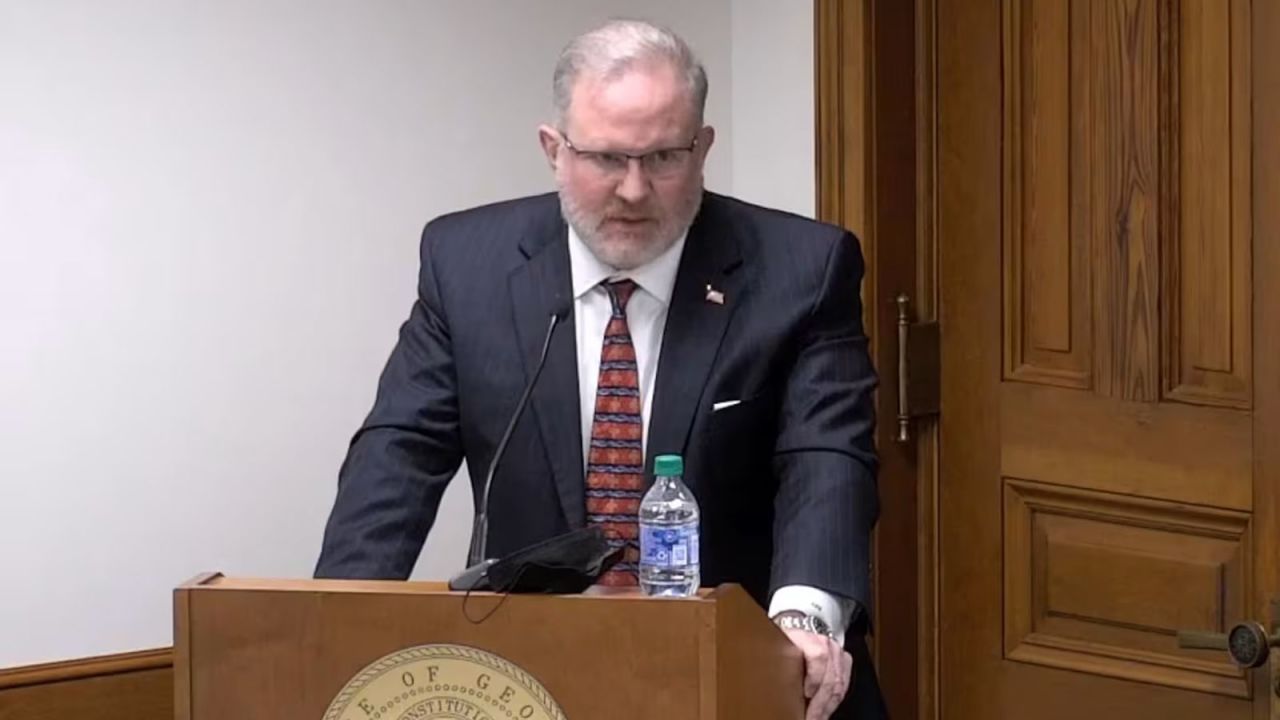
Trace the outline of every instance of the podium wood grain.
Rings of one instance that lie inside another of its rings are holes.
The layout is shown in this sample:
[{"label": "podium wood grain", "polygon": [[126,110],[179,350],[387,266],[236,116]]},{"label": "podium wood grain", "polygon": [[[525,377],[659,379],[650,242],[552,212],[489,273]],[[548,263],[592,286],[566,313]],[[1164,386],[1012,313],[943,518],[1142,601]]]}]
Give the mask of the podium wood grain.
[{"label": "podium wood grain", "polygon": [[437,583],[366,581],[283,581],[234,579],[209,574],[184,585],[175,592],[175,701],[178,720],[273,718],[318,720],[341,689],[367,665],[389,654],[418,645],[448,643],[478,648],[513,662],[543,685],[571,720],[803,718],[802,657],[739,586],[725,586],[690,599],[653,599],[632,591],[600,591],[574,596],[473,594],[468,598]]}]

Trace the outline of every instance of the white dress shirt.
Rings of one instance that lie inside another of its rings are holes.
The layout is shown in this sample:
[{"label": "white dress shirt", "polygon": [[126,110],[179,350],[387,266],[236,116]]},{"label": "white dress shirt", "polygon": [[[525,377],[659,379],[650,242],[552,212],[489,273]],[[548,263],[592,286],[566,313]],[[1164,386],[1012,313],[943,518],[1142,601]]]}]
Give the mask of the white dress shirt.
[{"label": "white dress shirt", "polygon": [[[617,271],[596,258],[574,230],[569,227],[569,248],[574,306],[584,467],[588,459],[603,336],[612,313],[608,292],[600,285],[604,280],[629,279],[638,285],[626,308],[628,326],[635,349],[642,407],[643,445],[647,452],[648,432],[658,362],[667,315],[679,265],[687,235],[682,235],[672,247],[647,264],[629,271]],[[778,589],[770,599],[769,616],[788,610],[796,610],[817,616],[827,623],[841,643],[857,603],[810,586],[790,585]]]}]

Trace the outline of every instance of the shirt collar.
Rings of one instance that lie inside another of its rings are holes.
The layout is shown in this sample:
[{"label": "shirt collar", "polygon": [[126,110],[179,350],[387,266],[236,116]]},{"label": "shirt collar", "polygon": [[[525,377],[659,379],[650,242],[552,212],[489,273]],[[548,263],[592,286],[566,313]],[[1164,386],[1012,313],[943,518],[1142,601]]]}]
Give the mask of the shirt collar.
[{"label": "shirt collar", "polygon": [[578,299],[607,279],[631,279],[642,289],[665,305],[670,304],[680,260],[687,237],[687,229],[673,245],[652,261],[635,269],[620,272],[600,261],[590,250],[573,228],[569,225],[568,234],[571,272],[574,300]]}]

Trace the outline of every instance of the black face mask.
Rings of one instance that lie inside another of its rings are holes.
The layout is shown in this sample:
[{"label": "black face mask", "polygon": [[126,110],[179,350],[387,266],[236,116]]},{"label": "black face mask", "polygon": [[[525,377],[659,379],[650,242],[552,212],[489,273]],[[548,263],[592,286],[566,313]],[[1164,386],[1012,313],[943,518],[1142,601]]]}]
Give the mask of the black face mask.
[{"label": "black face mask", "polygon": [[531,593],[574,594],[583,592],[622,558],[624,548],[611,548],[601,528],[597,526],[587,526],[519,550],[497,561],[489,568],[482,585],[473,589],[504,593]]}]

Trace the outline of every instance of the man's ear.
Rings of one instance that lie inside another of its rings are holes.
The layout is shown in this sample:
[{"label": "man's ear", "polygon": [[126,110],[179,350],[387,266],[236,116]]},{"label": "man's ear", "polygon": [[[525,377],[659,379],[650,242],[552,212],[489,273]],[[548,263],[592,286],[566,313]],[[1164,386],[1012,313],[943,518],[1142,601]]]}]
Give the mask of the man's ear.
[{"label": "man's ear", "polygon": [[715,139],[715,131],[712,126],[708,125],[702,128],[699,132],[699,147],[701,148],[702,156],[704,161]]},{"label": "man's ear", "polygon": [[558,153],[562,145],[559,133],[552,127],[544,124],[540,126],[538,130],[539,140],[549,165],[553,172],[556,170]]}]

